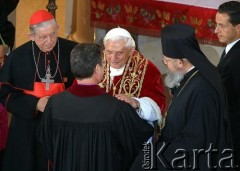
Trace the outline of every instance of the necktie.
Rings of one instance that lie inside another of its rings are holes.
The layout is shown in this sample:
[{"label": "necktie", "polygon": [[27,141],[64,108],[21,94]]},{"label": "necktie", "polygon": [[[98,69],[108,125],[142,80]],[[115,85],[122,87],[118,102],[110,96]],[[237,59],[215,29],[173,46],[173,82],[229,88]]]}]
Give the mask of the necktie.
[{"label": "necktie", "polygon": [[222,54],[220,59],[224,58],[224,57],[226,54],[226,50],[224,50]]},{"label": "necktie", "polygon": [[218,65],[224,61],[222,60],[226,59],[224,58],[226,54],[226,53],[225,49],[222,54]]}]

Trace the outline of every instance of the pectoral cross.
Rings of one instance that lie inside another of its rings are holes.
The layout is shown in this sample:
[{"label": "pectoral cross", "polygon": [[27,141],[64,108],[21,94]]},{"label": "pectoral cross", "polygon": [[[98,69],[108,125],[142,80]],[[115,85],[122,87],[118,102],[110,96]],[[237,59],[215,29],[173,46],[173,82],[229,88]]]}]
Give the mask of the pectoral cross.
[{"label": "pectoral cross", "polygon": [[46,73],[46,76],[45,77],[41,79],[41,83],[42,82],[46,83],[45,90],[49,90],[50,86],[50,83],[54,83],[54,80],[52,79],[51,78],[50,65],[48,65]]}]

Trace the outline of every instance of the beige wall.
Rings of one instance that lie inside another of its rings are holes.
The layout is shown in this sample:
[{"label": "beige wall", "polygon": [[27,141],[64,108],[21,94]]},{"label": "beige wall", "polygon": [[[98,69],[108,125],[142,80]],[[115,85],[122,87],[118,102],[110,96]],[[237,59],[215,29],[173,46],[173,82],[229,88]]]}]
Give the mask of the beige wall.
[{"label": "beige wall", "polygon": [[[16,10],[16,32],[15,47],[17,47],[21,45],[29,40],[28,36],[29,30],[28,25],[29,27],[29,20],[32,13],[39,9],[46,9],[46,5],[48,4],[48,0],[20,0]],[[60,37],[64,37],[65,28],[66,12],[65,8],[66,4],[65,5],[66,1],[64,0],[58,0],[60,1],[56,1],[58,8],[56,11],[56,19],[60,27],[59,34]]]},{"label": "beige wall", "polygon": [[73,40],[77,42],[94,42],[94,28],[90,27],[90,1],[88,0],[73,0],[72,13],[71,11],[72,15],[70,19],[72,19],[71,27],[71,31],[69,36],[67,37],[71,40]]}]

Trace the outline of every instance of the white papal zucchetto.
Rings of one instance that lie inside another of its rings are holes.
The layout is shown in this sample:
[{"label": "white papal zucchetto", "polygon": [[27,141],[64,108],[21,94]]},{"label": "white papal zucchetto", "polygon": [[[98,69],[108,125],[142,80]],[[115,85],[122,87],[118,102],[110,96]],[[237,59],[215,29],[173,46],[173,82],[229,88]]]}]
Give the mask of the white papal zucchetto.
[{"label": "white papal zucchetto", "polygon": [[124,37],[132,39],[132,46],[136,47],[135,46],[135,42],[132,37],[130,33],[125,29],[118,27],[116,28],[114,28],[109,31],[108,32],[105,36],[104,38],[104,42],[108,40],[108,39],[112,39],[120,37]]}]

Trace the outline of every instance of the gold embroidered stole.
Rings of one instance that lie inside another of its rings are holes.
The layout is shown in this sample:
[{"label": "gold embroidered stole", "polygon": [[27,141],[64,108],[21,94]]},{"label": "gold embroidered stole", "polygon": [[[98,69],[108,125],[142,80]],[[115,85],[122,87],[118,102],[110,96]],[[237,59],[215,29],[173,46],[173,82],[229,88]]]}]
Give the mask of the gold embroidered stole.
[{"label": "gold embroidered stole", "polygon": [[114,84],[111,85],[110,78],[110,68],[109,64],[106,65],[104,69],[104,77],[102,81],[99,85],[100,85],[100,87],[104,88],[107,93],[111,93],[114,97],[115,93],[117,94],[124,94],[129,96],[130,97],[139,97],[141,92],[142,86],[148,63],[148,60],[144,57],[138,51],[134,51],[132,55],[129,59],[124,69],[124,70],[123,74],[121,79],[120,77],[120,84],[115,84],[116,88],[115,86],[116,91],[114,90],[113,92]]}]

